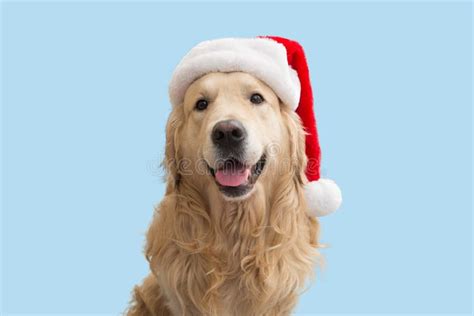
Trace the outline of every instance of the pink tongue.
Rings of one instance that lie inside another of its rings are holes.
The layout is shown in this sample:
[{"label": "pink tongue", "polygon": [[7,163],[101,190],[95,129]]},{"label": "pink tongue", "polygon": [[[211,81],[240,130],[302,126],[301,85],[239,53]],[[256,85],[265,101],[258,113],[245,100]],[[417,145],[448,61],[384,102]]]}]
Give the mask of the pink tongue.
[{"label": "pink tongue", "polygon": [[246,168],[236,169],[227,169],[217,170],[215,176],[216,179],[218,183],[224,186],[228,186],[235,187],[239,186],[245,183],[247,180],[250,173],[250,169]]}]

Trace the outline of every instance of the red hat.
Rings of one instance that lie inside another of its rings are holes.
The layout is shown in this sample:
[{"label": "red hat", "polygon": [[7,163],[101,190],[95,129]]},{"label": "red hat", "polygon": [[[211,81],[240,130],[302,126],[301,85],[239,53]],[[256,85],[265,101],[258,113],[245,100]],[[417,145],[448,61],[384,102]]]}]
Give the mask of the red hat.
[{"label": "red hat", "polygon": [[313,106],[313,95],[306,58],[302,47],[298,42],[281,37],[268,36],[255,38],[227,38],[202,42],[193,48],[181,61],[174,71],[169,88],[170,101],[175,106],[182,104],[186,90],[195,80],[208,73],[240,71],[250,73],[270,86],[283,102],[292,108],[299,116],[306,133],[306,153],[308,160],[306,175],[308,182],[305,186],[305,194],[310,214],[317,216],[326,215],[334,211],[340,206],[342,199],[340,189],[334,181],[327,179],[320,178],[320,165],[321,155]]}]

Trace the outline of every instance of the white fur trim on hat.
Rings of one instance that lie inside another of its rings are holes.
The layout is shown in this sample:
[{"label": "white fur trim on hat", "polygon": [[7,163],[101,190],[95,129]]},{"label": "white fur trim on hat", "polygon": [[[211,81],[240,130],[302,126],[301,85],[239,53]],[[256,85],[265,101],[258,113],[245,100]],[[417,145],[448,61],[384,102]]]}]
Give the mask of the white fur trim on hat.
[{"label": "white fur trim on hat", "polygon": [[338,209],[342,202],[342,195],[340,190],[337,184],[333,180],[321,178],[317,181],[308,182],[305,186],[305,195],[309,212],[309,214],[318,217],[327,215],[333,212]]},{"label": "white fur trim on hat", "polygon": [[186,90],[195,80],[210,72],[227,72],[240,71],[248,73],[265,82],[278,96],[283,102],[295,110],[298,106],[300,95],[300,84],[297,73],[288,64],[285,46],[271,39],[265,38],[226,38],[202,42],[194,47],[181,61],[176,68],[172,76],[169,87],[170,102],[175,106],[182,104]]}]

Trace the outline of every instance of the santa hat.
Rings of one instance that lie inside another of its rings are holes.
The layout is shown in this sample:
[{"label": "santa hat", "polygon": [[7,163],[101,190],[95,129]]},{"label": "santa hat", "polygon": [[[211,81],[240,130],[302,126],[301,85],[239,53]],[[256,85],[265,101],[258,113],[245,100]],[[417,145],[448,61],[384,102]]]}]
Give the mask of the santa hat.
[{"label": "santa hat", "polygon": [[181,61],[174,71],[169,88],[170,99],[173,106],[178,106],[183,103],[184,96],[187,89],[195,80],[208,73],[215,72],[228,72],[239,71],[249,73],[267,84],[285,104],[291,107],[299,116],[306,132],[306,153],[308,160],[306,175],[308,181],[305,185],[305,194],[310,214],[316,216],[326,215],[334,211],[340,206],[342,199],[340,189],[334,181],[327,179],[320,178],[320,159],[321,155],[313,106],[313,98],[308,67],[302,46],[295,41],[279,37],[260,37],[256,38],[227,38],[202,42],[193,48]]}]

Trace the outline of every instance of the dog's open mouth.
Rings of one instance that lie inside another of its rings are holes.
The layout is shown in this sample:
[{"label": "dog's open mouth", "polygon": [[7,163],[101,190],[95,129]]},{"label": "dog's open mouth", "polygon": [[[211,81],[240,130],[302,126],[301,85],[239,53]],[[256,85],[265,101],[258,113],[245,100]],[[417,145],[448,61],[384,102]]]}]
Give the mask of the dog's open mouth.
[{"label": "dog's open mouth", "polygon": [[222,161],[217,164],[216,169],[214,169],[208,166],[211,174],[214,178],[221,192],[228,197],[237,197],[242,196],[250,192],[264,168],[266,161],[265,155],[262,155],[258,162],[252,166],[249,166],[234,158],[230,158]]}]

